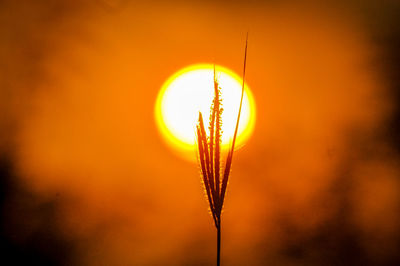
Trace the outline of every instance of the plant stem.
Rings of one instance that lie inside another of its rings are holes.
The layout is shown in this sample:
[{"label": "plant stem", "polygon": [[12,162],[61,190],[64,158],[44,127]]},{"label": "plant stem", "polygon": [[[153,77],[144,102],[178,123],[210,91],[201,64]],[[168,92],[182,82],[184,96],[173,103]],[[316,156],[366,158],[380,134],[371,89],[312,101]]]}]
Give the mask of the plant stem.
[{"label": "plant stem", "polygon": [[220,266],[220,257],[221,241],[221,219],[219,216],[219,221],[217,227],[217,266]]}]

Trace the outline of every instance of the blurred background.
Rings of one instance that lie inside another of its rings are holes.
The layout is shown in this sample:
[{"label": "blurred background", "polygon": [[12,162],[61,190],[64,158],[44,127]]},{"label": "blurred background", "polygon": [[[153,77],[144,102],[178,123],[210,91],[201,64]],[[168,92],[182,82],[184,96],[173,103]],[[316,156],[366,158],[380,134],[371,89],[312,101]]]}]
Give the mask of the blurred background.
[{"label": "blurred background", "polygon": [[246,80],[254,95],[257,106],[256,130],[247,144],[235,154],[223,217],[222,264],[230,265],[400,265],[400,164],[400,111],[400,4],[397,0],[341,1],[185,1],[71,0],[1,0],[0,5],[0,241],[3,265],[35,264],[48,265],[213,265],[215,261],[215,231],[201,184],[198,166],[178,156],[164,143],[157,130],[154,118],[154,106],[157,94],[164,81],[177,70],[195,63],[218,63],[241,74],[245,34],[250,31]]}]

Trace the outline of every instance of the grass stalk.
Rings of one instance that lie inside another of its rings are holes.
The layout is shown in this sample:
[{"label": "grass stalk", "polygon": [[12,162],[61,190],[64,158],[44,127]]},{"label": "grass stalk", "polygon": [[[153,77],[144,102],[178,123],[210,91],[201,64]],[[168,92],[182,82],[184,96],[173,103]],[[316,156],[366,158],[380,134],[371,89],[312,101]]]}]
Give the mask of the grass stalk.
[{"label": "grass stalk", "polygon": [[220,266],[221,248],[221,214],[232,164],[234,150],[239,124],[244,93],[245,75],[247,55],[247,50],[248,36],[246,36],[246,41],[244,59],[243,76],[241,96],[237,119],[234,134],[231,145],[229,148],[224,169],[221,169],[221,124],[222,126],[221,115],[223,110],[221,107],[222,103],[220,97],[220,88],[216,77],[214,65],[214,98],[211,105],[210,114],[209,136],[207,137],[201,112],[199,112],[199,116],[198,123],[196,127],[199,163],[202,175],[202,179],[210,207],[211,212],[217,232],[217,266]]}]

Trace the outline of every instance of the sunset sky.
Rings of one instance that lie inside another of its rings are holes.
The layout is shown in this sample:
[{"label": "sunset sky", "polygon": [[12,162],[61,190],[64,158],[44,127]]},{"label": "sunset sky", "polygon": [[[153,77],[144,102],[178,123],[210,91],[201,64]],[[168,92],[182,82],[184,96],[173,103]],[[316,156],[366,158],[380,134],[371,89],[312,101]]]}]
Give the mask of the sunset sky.
[{"label": "sunset sky", "polygon": [[155,117],[157,98],[166,81],[179,70],[195,64],[215,64],[225,67],[241,78],[246,34],[249,33],[246,81],[254,101],[254,127],[235,154],[223,212],[222,265],[400,265],[400,15],[400,4],[397,0],[339,1],[173,1],[85,0],[2,0],[0,4],[0,245],[11,265],[71,265],[84,266],[113,265],[215,265],[215,233],[195,156],[166,141]]}]

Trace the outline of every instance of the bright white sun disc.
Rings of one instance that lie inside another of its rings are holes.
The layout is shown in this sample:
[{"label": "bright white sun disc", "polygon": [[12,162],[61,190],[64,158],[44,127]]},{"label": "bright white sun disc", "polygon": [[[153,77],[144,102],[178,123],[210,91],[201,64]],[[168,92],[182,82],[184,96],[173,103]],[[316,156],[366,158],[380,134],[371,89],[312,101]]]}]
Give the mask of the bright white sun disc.
[{"label": "bright white sun disc", "polygon": [[[214,95],[214,87],[213,83],[214,75],[214,66],[210,64],[201,64],[187,67],[173,74],[164,84],[161,89],[157,98],[155,109],[156,122],[161,133],[167,144],[182,151],[192,151],[196,149],[196,140],[195,127],[198,120],[199,111],[202,112],[205,125],[209,125],[210,108]],[[238,75],[226,68],[216,65],[216,76],[221,88],[221,95],[223,112],[221,116],[222,124],[222,144],[223,148],[228,146],[233,137],[239,108],[242,84],[242,80]],[[254,128],[255,120],[255,105],[253,97],[246,83],[236,145],[238,147],[242,146],[250,136]]]}]

